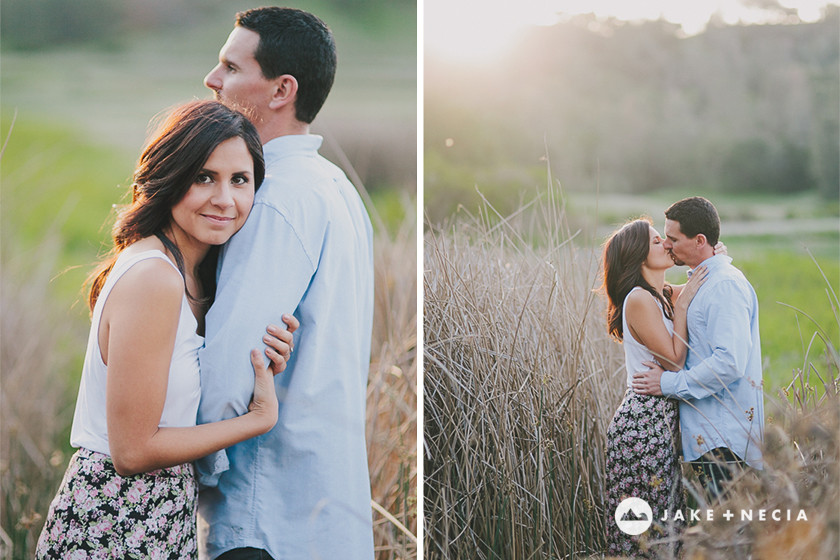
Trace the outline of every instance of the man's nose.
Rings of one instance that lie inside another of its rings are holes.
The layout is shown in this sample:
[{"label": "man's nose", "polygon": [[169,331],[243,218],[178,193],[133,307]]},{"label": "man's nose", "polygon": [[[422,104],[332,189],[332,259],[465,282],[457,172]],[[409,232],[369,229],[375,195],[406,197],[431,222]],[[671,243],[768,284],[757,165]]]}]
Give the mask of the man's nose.
[{"label": "man's nose", "polygon": [[215,91],[219,91],[222,87],[222,82],[219,76],[220,65],[217,65],[205,76],[204,81],[204,85],[210,89]]}]

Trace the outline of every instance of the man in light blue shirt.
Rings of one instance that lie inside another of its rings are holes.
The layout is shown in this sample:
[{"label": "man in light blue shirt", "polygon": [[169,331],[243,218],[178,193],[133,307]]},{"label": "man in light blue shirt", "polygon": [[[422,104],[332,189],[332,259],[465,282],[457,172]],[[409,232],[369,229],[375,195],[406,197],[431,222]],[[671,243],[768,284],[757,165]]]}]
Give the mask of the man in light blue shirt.
[{"label": "man in light blue shirt", "polygon": [[666,212],[664,245],[677,265],[687,265],[692,269],[700,265],[708,267],[708,277],[689,306],[687,318],[689,348],[684,369],[677,372],[665,371],[655,363],[648,363],[650,370],[635,374],[633,386],[637,393],[678,398],[684,461],[692,462],[711,498],[721,494],[721,481],[731,477],[731,468],[746,464],[757,469],[763,469],[762,449],[764,422],[763,389],[757,298],[750,283],[725,254],[714,256],[714,246],[718,241],[720,224],[718,214],[712,203],[701,197],[692,197],[673,204]]},{"label": "man in light blue shirt", "polygon": [[200,557],[210,559],[371,559],[373,555],[372,517],[365,437],[365,413],[373,308],[372,227],[362,202],[343,172],[318,154],[322,139],[308,132],[332,85],[336,62],[332,33],[318,18],[300,10],[271,7],[238,13],[235,27],[219,54],[219,64],[205,77],[205,85],[214,90],[216,98],[245,111],[253,121],[265,146],[266,176],[245,226],[221,250],[216,299],[206,317],[206,346],[200,354],[202,378],[201,423],[231,417],[247,412],[254,382],[243,356],[265,324],[276,323],[283,310],[293,310],[300,323],[286,371],[275,378],[280,403],[278,423],[272,431],[203,460],[198,466],[202,489],[199,500]]}]

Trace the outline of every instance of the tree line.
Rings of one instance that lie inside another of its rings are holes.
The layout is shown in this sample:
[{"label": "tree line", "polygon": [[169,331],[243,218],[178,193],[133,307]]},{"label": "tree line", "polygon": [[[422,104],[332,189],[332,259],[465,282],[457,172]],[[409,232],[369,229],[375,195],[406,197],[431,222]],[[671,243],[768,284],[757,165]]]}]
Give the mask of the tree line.
[{"label": "tree line", "polygon": [[713,25],[697,36],[681,37],[677,26],[662,21],[629,24],[583,16],[546,28],[535,28],[512,50],[491,65],[470,68],[435,60],[427,60],[425,108],[426,199],[462,187],[509,193],[514,186],[533,187],[544,173],[546,155],[555,179],[571,190],[599,189],[614,192],[646,192],[668,188],[789,193],[817,189],[825,198],[836,200],[840,191],[840,40],[840,8],[830,5],[824,19],[813,24],[733,26]]}]

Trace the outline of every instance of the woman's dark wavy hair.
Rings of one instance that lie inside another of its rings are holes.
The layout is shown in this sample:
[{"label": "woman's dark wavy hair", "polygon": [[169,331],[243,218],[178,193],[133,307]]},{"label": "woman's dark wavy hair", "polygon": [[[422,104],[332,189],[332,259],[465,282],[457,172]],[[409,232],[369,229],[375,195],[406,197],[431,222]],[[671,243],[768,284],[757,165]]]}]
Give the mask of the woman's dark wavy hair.
[{"label": "woman's dark wavy hair", "polygon": [[[243,138],[253,161],[255,190],[260,187],[265,175],[265,166],[260,138],[255,128],[243,114],[215,101],[194,101],[176,107],[165,115],[146,143],[135,170],[131,187],[132,201],[119,212],[112,231],[113,247],[89,277],[90,290],[88,300],[92,312],[107,277],[120,253],[131,244],[143,238],[155,235],[174,256],[179,269],[185,277],[183,259],[178,247],[162,232],[170,224],[172,208],[183,199],[216,147],[224,141],[236,137]],[[215,290],[215,268],[219,248],[214,246],[199,266],[199,276],[207,301],[201,300],[206,304],[211,301]]]},{"label": "woman's dark wavy hair", "polygon": [[608,295],[607,325],[609,334],[619,341],[623,340],[623,326],[622,322],[623,306],[626,297],[634,287],[640,286],[660,301],[667,317],[673,318],[672,289],[667,284],[662,296],[643,277],[641,268],[648,255],[650,247],[650,229],[652,222],[650,218],[644,217],[627,223],[611,235],[604,245],[603,254],[603,288]]}]

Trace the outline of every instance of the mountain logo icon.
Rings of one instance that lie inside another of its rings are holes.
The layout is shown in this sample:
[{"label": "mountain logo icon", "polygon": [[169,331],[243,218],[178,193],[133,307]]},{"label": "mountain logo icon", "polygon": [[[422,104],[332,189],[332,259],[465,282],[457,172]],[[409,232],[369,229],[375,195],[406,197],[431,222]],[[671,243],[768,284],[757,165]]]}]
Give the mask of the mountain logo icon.
[{"label": "mountain logo icon", "polygon": [[620,530],[626,534],[631,535],[638,535],[643,533],[651,526],[653,519],[652,509],[649,504],[643,499],[634,497],[630,497],[622,501],[615,510],[614,517],[617,525]]},{"label": "mountain logo icon", "polygon": [[638,513],[633,509],[631,508],[624,514],[621,520],[625,522],[630,521],[648,521],[649,519],[644,511]]}]

